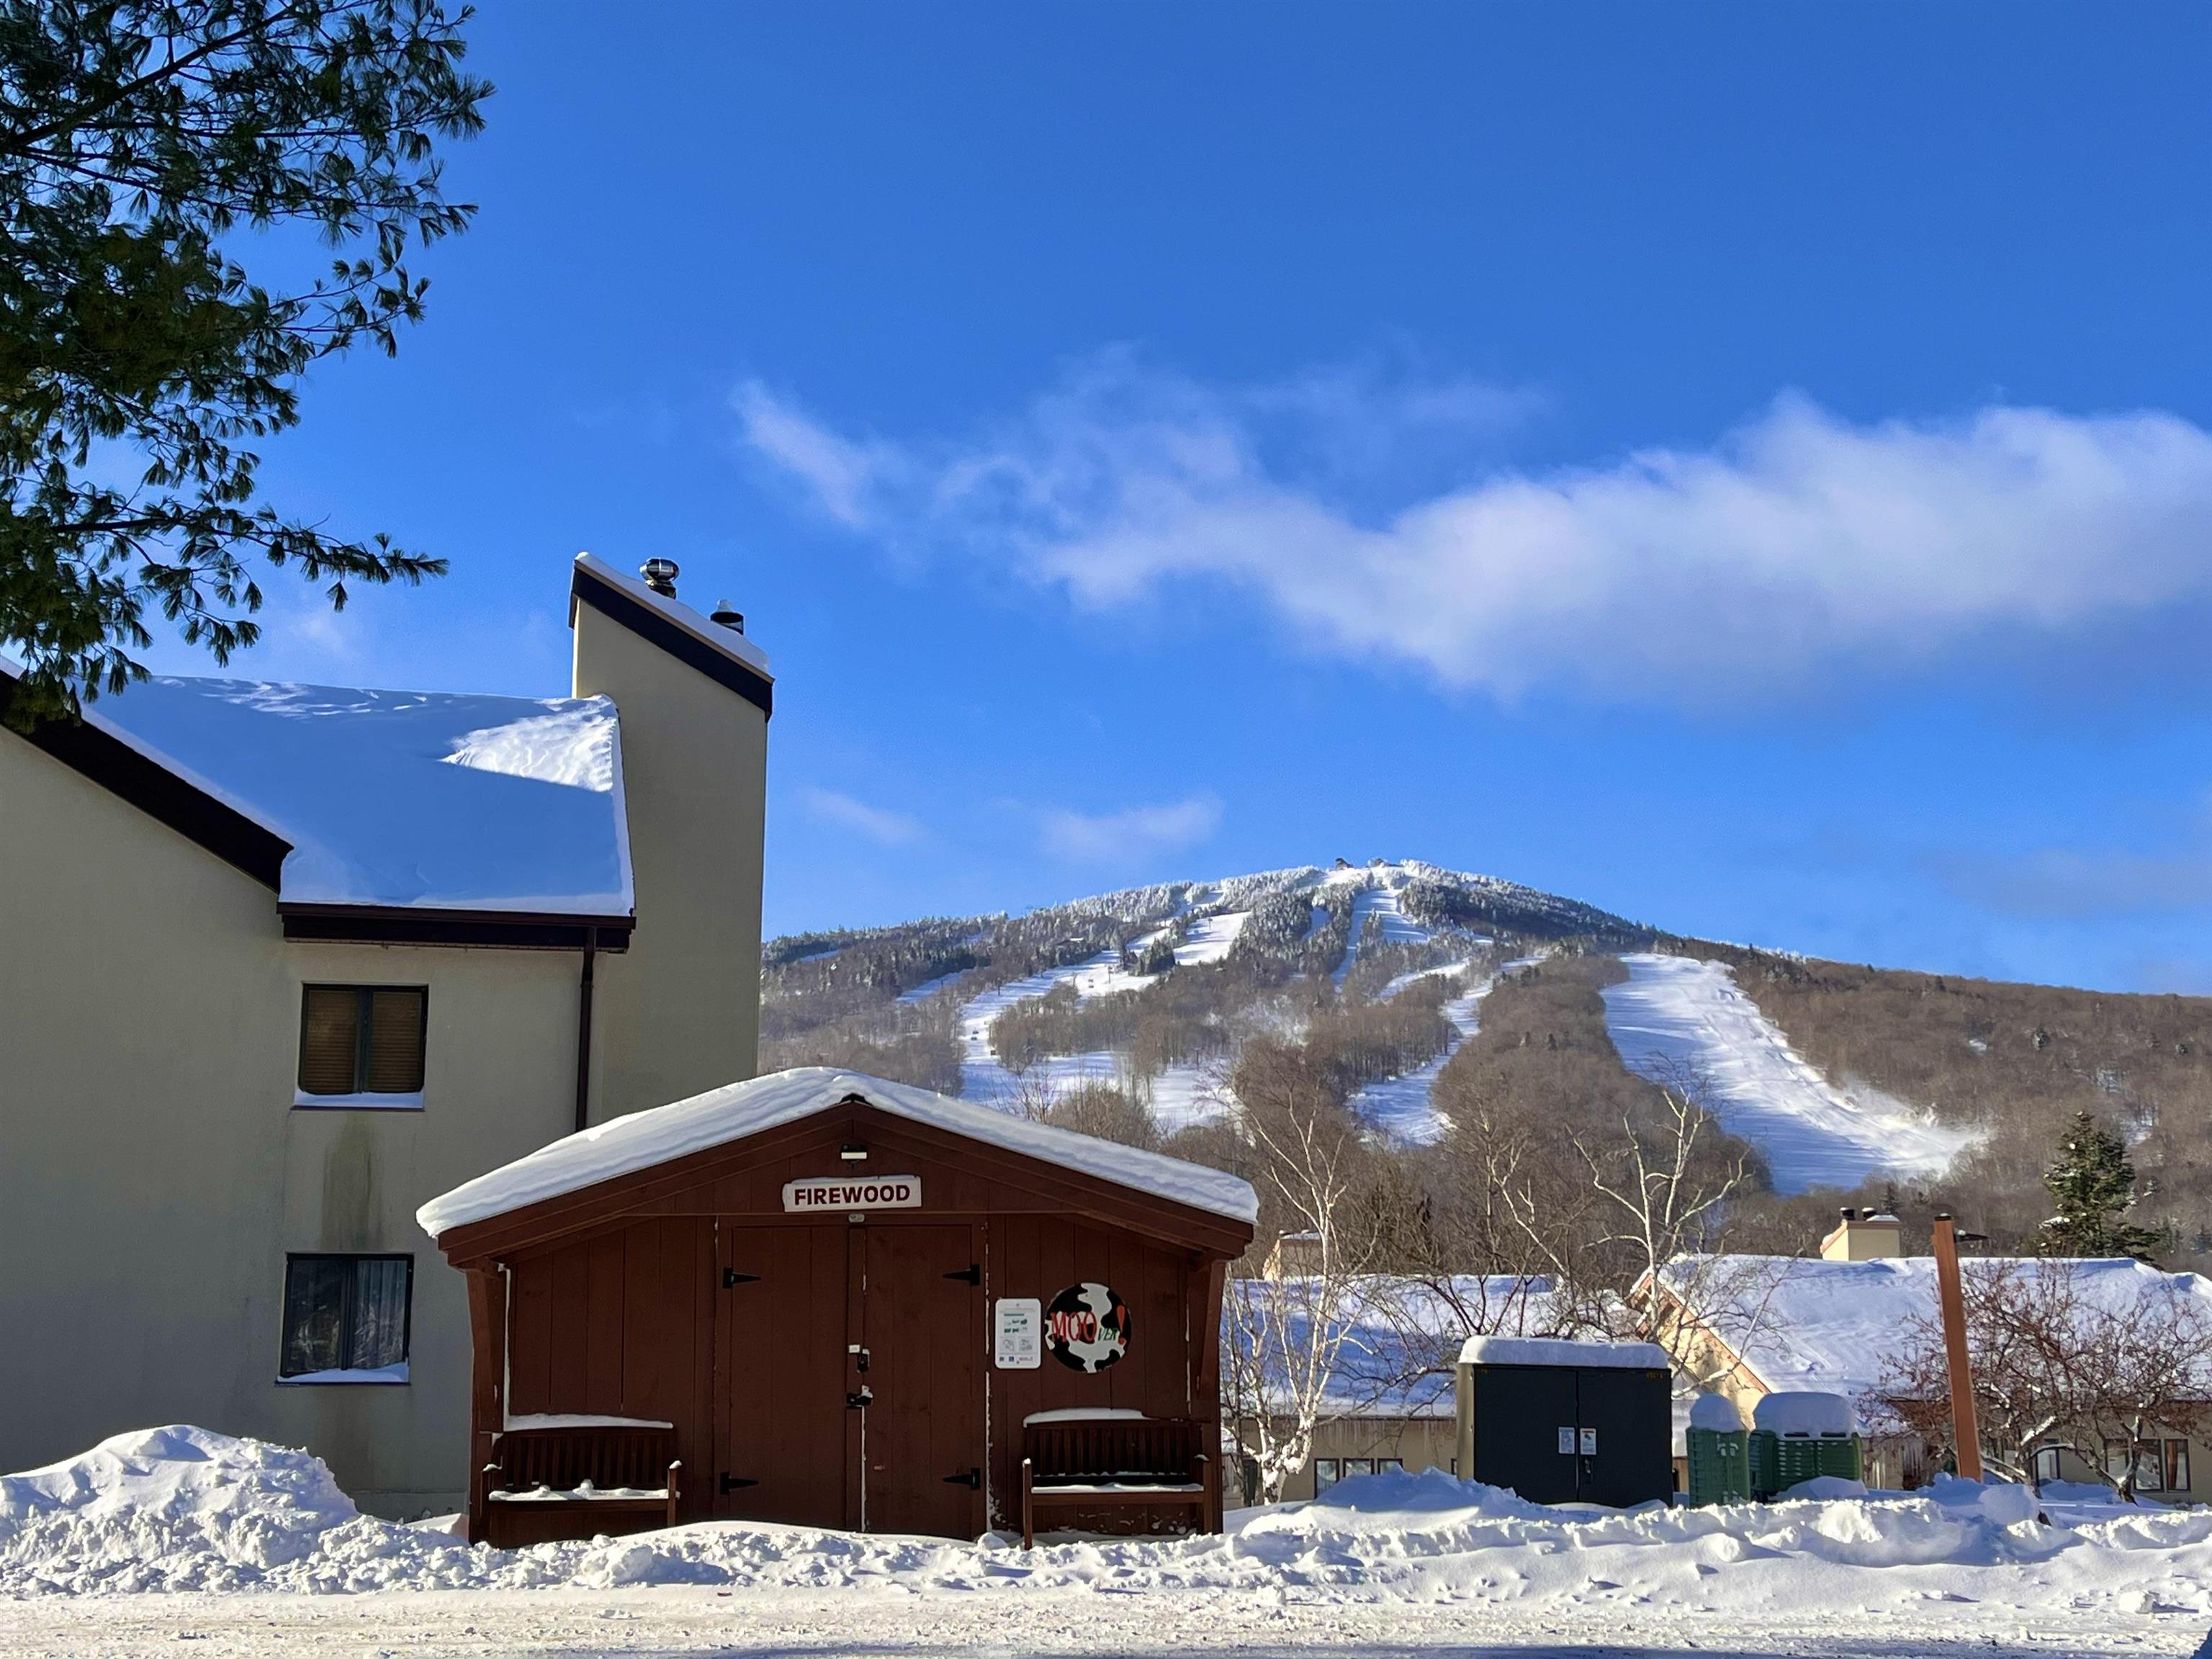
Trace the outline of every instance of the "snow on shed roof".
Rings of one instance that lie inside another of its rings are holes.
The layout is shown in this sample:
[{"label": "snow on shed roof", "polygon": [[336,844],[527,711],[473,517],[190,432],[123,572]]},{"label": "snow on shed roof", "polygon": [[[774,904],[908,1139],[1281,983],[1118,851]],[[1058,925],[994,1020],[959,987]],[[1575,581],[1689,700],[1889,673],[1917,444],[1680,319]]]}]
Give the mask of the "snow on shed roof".
[{"label": "snow on shed roof", "polygon": [[1656,1370],[1668,1370],[1671,1364],[1664,1349],[1654,1343],[1566,1339],[1483,1335],[1468,1338],[1460,1353],[1461,1363],[1473,1364]]},{"label": "snow on shed roof", "polygon": [[1249,1224],[1257,1218],[1257,1198],[1250,1186],[1238,1177],[1187,1162],[1036,1122],[911,1086],[835,1068],[804,1066],[737,1083],[659,1108],[623,1116],[564,1138],[434,1199],[416,1211],[417,1222],[434,1238],[458,1227],[506,1213],[621,1176],[738,1139],[830,1109],[853,1095],[887,1113],[1186,1206]]},{"label": "snow on shed roof", "polygon": [[212,678],[156,677],[86,710],[93,723],[289,842],[278,897],[291,902],[627,917],[634,909],[616,708],[607,698],[550,699],[396,691]]},{"label": "snow on shed roof", "polygon": [[[1855,1399],[1881,1385],[1886,1362],[1914,1342],[1916,1323],[1935,1320],[1939,1304],[1933,1257],[1896,1257],[1851,1262],[1790,1257],[1678,1257],[1661,1269],[1661,1283],[1673,1291],[1723,1279],[1729,1286],[1724,1310],[1705,1311],[1700,1319],[1770,1391],[1822,1391]],[[2212,1315],[2212,1281],[2194,1273],[2168,1273],[2132,1259],[1983,1258],[1961,1262],[1966,1274],[2008,1264],[2027,1272],[2060,1260],[2074,1270],[2082,1299],[2098,1307],[2120,1310],[2155,1294],[2196,1297],[2205,1313]]]}]

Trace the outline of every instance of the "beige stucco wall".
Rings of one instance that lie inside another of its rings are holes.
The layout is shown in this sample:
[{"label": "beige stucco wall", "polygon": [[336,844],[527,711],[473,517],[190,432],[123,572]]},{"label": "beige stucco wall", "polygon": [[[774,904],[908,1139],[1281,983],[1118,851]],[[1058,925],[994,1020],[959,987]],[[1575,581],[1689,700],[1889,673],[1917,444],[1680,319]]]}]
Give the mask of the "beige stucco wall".
[{"label": "beige stucco wall", "polygon": [[592,1105],[593,1121],[663,1104],[754,1074],[757,1066],[767,717],[750,702],[591,607],[574,606],[574,687],[576,696],[608,695],[620,710],[623,771],[640,932],[629,957],[605,960],[599,986],[600,1021],[610,1058]]},{"label": "beige stucco wall", "polygon": [[[311,1447],[365,1507],[395,1515],[459,1507],[465,1486],[470,1347],[463,1285],[412,1218],[423,1200],[569,1132],[574,1122],[580,952],[286,943],[273,892],[15,735],[0,734],[0,1471],[57,1461],[118,1431],[177,1421]],[[592,1091],[595,1119],[661,1103],[753,1074],[756,1053],[766,720],[750,702],[588,608],[580,606],[576,688],[617,702],[639,920],[631,952],[599,957]],[[408,1383],[285,1386],[276,1382],[287,1252],[406,1252],[416,1261]],[[429,987],[424,1100],[421,1111],[294,1109],[301,987],[309,981]]]},{"label": "beige stucco wall", "polygon": [[[566,1133],[573,1115],[576,954],[284,943],[270,891],[30,745],[0,733],[0,926],[13,945],[0,963],[6,1054],[0,1080],[0,1303],[9,1340],[0,1344],[0,1468],[17,1469],[67,1456],[119,1430],[178,1420],[313,1447],[363,1503],[394,1513],[453,1505],[465,1486],[468,1334],[461,1284],[412,1219],[425,1199]],[[276,1380],[285,1254],[318,1250],[404,1252],[416,1261],[409,1384],[282,1386]],[[301,986],[307,981],[428,985],[430,992],[423,1109],[412,1111],[293,1109]]]}]

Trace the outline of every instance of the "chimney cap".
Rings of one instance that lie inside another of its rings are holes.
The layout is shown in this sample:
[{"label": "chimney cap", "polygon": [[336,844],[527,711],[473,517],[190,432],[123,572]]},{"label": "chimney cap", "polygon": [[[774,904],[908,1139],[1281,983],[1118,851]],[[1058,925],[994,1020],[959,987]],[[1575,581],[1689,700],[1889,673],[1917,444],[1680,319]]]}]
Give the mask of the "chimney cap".
[{"label": "chimney cap", "polygon": [[743,614],[731,606],[726,599],[720,601],[710,615],[711,621],[742,635],[744,631],[744,618]]},{"label": "chimney cap", "polygon": [[649,588],[665,597],[674,598],[676,594],[675,582],[680,573],[680,567],[672,560],[657,556],[646,561],[640,569],[641,576]]}]

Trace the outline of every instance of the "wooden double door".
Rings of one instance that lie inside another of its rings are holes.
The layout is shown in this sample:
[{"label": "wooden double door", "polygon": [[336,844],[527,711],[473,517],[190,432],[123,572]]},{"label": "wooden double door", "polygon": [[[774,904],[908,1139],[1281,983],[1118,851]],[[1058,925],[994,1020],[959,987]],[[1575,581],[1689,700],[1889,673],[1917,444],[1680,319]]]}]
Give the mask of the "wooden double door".
[{"label": "wooden double door", "polygon": [[841,1216],[831,1221],[719,1226],[715,1376],[718,1459],[710,1480],[717,1516],[860,1530],[974,1538],[985,1528],[984,1304],[979,1229],[969,1223],[850,1224]]}]

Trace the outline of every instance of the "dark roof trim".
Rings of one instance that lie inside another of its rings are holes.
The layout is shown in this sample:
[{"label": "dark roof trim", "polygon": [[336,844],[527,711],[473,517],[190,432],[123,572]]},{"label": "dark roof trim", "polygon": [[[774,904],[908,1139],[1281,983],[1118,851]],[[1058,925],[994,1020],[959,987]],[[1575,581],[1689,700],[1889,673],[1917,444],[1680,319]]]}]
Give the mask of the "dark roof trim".
[{"label": "dark roof trim", "polygon": [[594,942],[598,950],[618,953],[629,949],[635,919],[489,911],[433,910],[386,907],[317,905],[280,905],[284,937],[297,941],[578,951]]},{"label": "dark roof trim", "polygon": [[773,682],[768,677],[720,651],[580,564],[574,568],[571,600],[585,603],[759,708],[765,715],[773,715]]},{"label": "dark roof trim", "polygon": [[[278,835],[100,726],[82,719],[64,717],[41,720],[29,734],[9,732],[229,864],[272,891],[279,890],[283,863],[293,848]],[[17,676],[0,667],[0,715],[4,715],[16,690]]]}]

